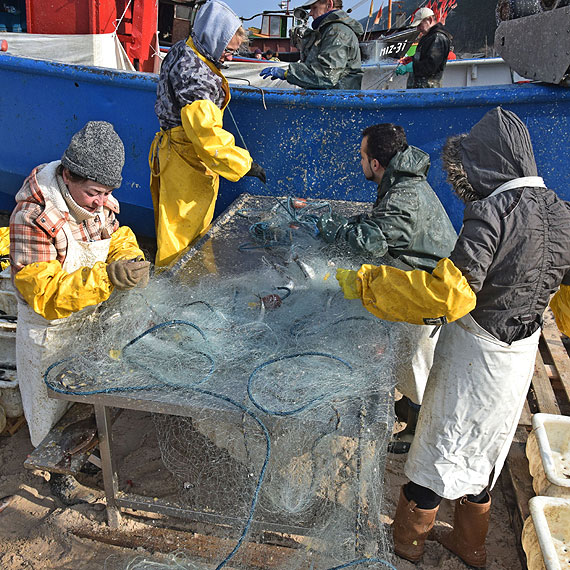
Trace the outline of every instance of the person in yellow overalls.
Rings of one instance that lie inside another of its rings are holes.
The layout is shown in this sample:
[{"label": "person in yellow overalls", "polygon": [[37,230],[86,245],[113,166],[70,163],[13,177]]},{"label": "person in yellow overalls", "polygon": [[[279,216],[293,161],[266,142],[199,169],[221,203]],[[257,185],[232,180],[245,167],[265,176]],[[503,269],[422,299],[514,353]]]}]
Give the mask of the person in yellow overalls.
[{"label": "person in yellow overalls", "polygon": [[189,38],[174,45],[162,63],[155,108],[161,127],[152,144],[149,159],[151,170],[151,191],[154,205],[157,240],[156,266],[167,266],[194,240],[206,231],[213,218],[219,185],[219,175],[234,182],[245,176],[255,176],[265,183],[266,177],[264,169],[253,161],[248,151],[235,145],[235,138],[223,128],[223,111],[230,101],[229,85],[219,68],[227,58],[238,50],[246,38],[246,33],[235,13],[224,3],[218,0],[209,0],[198,12]]}]

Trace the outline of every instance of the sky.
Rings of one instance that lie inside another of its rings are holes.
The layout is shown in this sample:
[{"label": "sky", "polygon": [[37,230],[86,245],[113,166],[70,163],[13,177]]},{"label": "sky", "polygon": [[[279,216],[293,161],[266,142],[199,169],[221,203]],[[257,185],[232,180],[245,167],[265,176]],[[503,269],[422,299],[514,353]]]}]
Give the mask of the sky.
[{"label": "sky", "polygon": [[[234,11],[238,16],[249,18],[255,14],[270,10],[280,10],[280,0],[224,0]],[[356,19],[360,19],[368,15],[370,7],[370,0],[365,0],[361,5],[359,0],[343,0],[344,10],[356,6],[350,15]],[[245,27],[255,26],[259,27],[261,23],[261,17],[254,20],[244,22]],[[374,12],[376,13],[382,4],[387,4],[386,0],[374,0]],[[291,0],[289,4],[290,9],[303,5],[303,0]]]}]

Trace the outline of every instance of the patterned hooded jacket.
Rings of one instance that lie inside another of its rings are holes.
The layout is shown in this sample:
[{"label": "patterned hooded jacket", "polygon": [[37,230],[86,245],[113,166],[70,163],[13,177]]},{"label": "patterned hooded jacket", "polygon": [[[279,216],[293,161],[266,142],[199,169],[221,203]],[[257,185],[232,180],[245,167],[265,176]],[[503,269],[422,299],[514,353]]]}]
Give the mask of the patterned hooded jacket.
[{"label": "patterned hooded jacket", "polygon": [[208,2],[200,9],[193,26],[191,37],[187,40],[181,40],[172,47],[163,61],[157,91],[155,110],[162,129],[166,130],[182,125],[181,110],[185,106],[199,100],[210,100],[221,109],[229,102],[229,91],[226,80],[220,72],[216,73],[211,66],[218,67],[220,58],[224,50],[241,25],[241,21],[225,3],[216,0]]}]

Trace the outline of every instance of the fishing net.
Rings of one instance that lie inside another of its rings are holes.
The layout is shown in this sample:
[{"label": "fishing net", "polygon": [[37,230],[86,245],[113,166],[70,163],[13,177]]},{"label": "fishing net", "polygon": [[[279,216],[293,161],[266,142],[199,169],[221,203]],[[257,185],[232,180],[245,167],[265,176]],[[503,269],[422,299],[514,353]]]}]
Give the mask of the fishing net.
[{"label": "fishing net", "polygon": [[324,245],[315,234],[316,217],[328,204],[296,205],[263,199],[257,208],[236,209],[208,239],[170,271],[152,279],[147,289],[114,294],[82,327],[75,342],[67,347],[68,355],[47,369],[46,382],[56,391],[78,394],[104,393],[144,403],[138,409],[160,411],[152,416],[162,459],[172,482],[153,492],[155,497],[177,503],[202,521],[223,527],[232,542],[213,565],[195,565],[179,555],[164,563],[138,558],[131,568],[220,568],[226,565],[249,567],[243,548],[245,541],[268,532],[287,538],[294,547],[282,564],[271,568],[338,568],[352,566],[386,568],[391,555],[382,520],[384,462],[393,423],[393,392],[401,357],[398,348],[402,329],[371,316],[358,301],[345,300],[335,278],[336,267],[356,267],[360,262],[341,248]]}]

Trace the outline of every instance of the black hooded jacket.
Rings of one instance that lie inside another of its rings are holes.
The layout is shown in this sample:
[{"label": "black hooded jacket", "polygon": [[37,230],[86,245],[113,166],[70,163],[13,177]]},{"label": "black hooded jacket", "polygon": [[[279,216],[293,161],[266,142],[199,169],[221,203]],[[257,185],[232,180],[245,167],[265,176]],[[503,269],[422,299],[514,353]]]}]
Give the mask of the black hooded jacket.
[{"label": "black hooded jacket", "polygon": [[452,35],[446,30],[440,22],[431,27],[427,34],[421,38],[417,46],[413,59],[413,73],[415,79],[441,79],[447,60],[451,45]]},{"label": "black hooded jacket", "polygon": [[[512,112],[497,108],[486,114],[467,136],[459,139],[461,166],[476,199],[466,205],[462,230],[450,258],[466,278],[477,297],[477,304],[471,315],[481,326],[500,340],[509,343],[528,337],[541,326],[543,313],[551,296],[561,283],[570,284],[570,204],[560,199],[553,191],[535,184],[511,189],[491,196],[496,189],[505,183],[517,179],[537,176],[537,170],[529,134],[521,120]],[[537,182],[528,178],[524,183]]]}]

